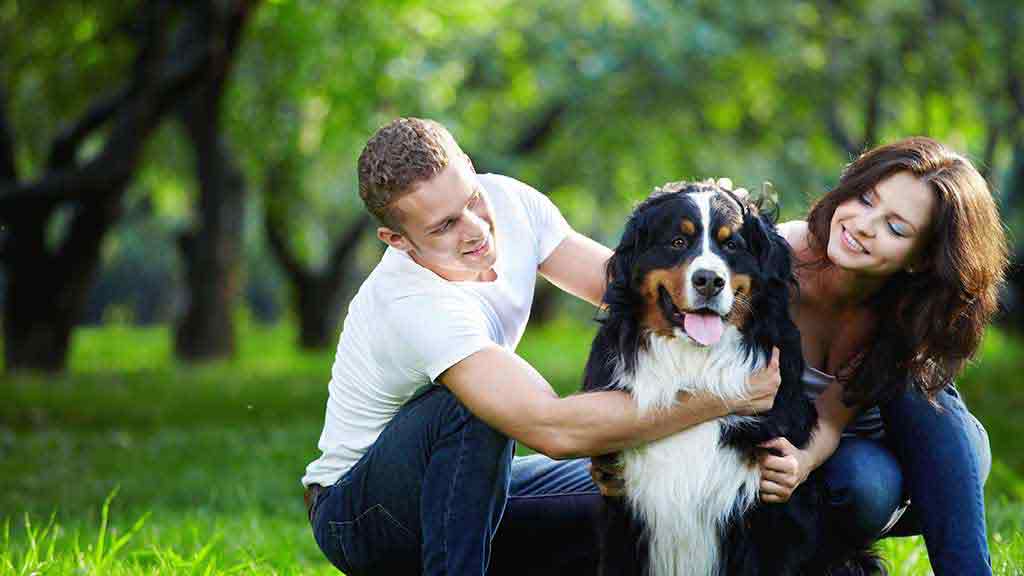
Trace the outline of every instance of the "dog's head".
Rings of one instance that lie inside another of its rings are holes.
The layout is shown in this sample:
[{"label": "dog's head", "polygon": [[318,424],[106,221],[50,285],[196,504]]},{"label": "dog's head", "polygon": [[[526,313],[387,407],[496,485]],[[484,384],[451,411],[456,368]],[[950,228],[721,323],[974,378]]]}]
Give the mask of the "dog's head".
[{"label": "dog's head", "polygon": [[775,233],[771,219],[761,214],[751,203],[712,182],[672,182],[659,188],[634,211],[627,223],[622,239],[608,265],[608,287],[605,297],[610,322],[634,323],[621,332],[625,338],[636,338],[635,347],[620,341],[620,348],[637,350],[645,334],[653,333],[666,337],[683,339],[697,346],[716,346],[725,331],[734,328],[747,336],[757,316],[765,316],[767,306],[784,315],[791,273],[789,250],[784,240]]}]

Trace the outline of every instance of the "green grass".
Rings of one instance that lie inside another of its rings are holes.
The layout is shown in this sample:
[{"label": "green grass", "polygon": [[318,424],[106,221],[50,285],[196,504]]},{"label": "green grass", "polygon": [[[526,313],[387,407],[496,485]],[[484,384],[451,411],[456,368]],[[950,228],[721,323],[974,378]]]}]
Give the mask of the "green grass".
[{"label": "green grass", "polygon": [[[0,380],[0,574],[335,574],[314,544],[303,515],[299,478],[305,465],[316,455],[333,350],[312,354],[296,352],[291,327],[243,328],[238,359],[191,368],[174,363],[167,329],[112,326],[76,331],[68,375],[56,377],[7,377]],[[986,341],[983,359],[969,370],[960,384],[972,407],[989,429],[996,461],[986,493],[994,563],[998,574],[1020,574],[1024,567],[1024,454],[1016,446],[1024,434],[1024,421],[1016,416],[1024,406],[1024,391],[1015,388],[1023,342],[993,332]],[[526,336],[519,350],[564,394],[577,389],[593,330],[562,320]],[[927,574],[927,556],[919,538],[886,540],[882,546],[896,574]]]}]

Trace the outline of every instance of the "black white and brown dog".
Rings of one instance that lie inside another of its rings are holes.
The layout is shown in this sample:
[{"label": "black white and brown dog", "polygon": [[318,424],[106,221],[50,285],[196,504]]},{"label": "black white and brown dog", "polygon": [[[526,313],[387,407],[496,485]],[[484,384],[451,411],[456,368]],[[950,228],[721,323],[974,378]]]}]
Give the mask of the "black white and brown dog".
[{"label": "black white and brown dog", "polygon": [[585,374],[584,390],[626,389],[644,412],[672,406],[680,391],[711,393],[726,400],[744,397],[749,375],[767,365],[773,347],[778,347],[782,382],[771,410],[753,417],[733,415],[707,422],[619,455],[626,497],[606,498],[602,540],[602,574],[684,575],[745,574],[871,574],[882,568],[869,552],[843,542],[837,531],[825,525],[822,484],[815,474],[799,487],[786,504],[762,504],[757,497],[760,475],[755,458],[755,446],[774,437],[785,437],[796,447],[806,447],[817,418],[813,402],[806,397],[800,378],[804,366],[799,333],[787,310],[794,277],[788,244],[776,232],[772,221],[748,201],[710,181],[671,183],[659,188],[634,211],[607,267],[606,313],[594,341]]}]

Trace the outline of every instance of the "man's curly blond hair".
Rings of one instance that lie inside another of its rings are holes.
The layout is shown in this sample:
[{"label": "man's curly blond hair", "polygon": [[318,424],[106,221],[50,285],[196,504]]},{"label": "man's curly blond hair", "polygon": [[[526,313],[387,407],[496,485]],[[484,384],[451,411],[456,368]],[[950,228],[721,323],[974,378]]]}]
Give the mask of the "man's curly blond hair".
[{"label": "man's curly blond hair", "polygon": [[364,147],[358,161],[359,194],[369,212],[375,216],[382,225],[398,231],[402,230],[398,216],[392,208],[395,201],[413,190],[416,183],[431,179],[448,166],[452,158],[466,157],[448,130],[436,121],[411,117],[396,119],[377,130]]}]

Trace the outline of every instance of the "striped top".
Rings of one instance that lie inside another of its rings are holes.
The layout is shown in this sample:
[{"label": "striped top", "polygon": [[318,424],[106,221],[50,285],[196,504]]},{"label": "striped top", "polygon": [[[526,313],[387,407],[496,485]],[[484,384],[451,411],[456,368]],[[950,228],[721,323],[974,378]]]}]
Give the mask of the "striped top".
[{"label": "striped top", "polygon": [[[858,415],[844,430],[843,436],[854,436],[878,440],[884,437],[884,428],[878,406],[872,406]],[[810,398],[815,399],[830,385],[835,382],[836,378],[812,367],[806,365],[801,378],[807,394]]]}]

